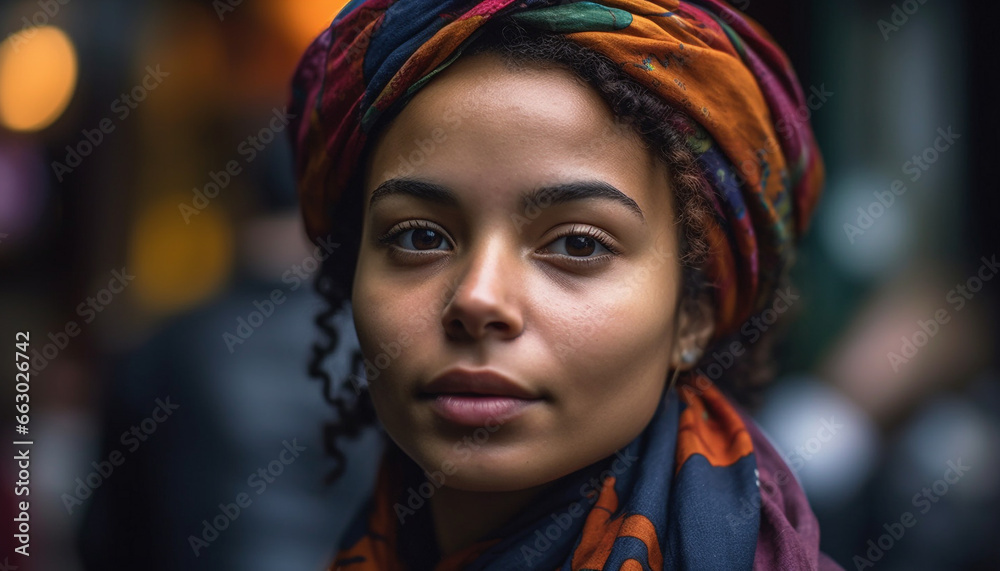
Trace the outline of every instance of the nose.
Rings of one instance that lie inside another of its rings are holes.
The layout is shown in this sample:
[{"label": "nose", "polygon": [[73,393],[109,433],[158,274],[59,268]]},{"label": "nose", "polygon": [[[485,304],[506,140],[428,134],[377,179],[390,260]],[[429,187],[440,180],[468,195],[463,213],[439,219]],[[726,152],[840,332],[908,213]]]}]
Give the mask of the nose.
[{"label": "nose", "polygon": [[523,315],[516,299],[519,282],[515,255],[510,253],[510,247],[497,240],[468,253],[467,262],[455,279],[454,288],[442,314],[442,323],[449,338],[456,340],[479,340],[491,335],[501,339],[511,339],[520,335],[523,328]]}]

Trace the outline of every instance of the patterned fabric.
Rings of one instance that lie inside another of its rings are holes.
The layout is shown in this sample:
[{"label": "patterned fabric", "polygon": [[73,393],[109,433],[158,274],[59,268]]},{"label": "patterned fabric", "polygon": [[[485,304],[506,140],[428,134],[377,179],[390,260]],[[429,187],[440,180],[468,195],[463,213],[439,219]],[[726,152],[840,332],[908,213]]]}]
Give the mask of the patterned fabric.
[{"label": "patterned fabric", "polygon": [[314,240],[329,233],[330,215],[356,172],[368,135],[392,104],[404,101],[459,56],[490,20],[508,16],[524,27],[553,32],[612,58],[625,72],[679,110],[674,125],[686,133],[712,189],[706,189],[717,213],[708,237],[712,250],[706,271],[716,290],[716,338],[735,331],[750,316],[762,310],[792,261],[795,243],[806,228],[822,186],[823,164],[809,124],[800,118],[806,107],[802,89],[786,57],[759,24],[719,0],[680,2],[673,0],[608,0],[601,3],[558,0],[506,0],[429,2],[425,0],[353,0],[307,50],[292,82],[293,137],[300,196],[308,234]]},{"label": "patterned fabric", "polygon": [[646,429],[629,444],[606,459],[557,480],[529,508],[492,535],[440,561],[427,503],[415,494],[432,497],[433,484],[405,454],[389,440],[379,471],[374,496],[362,507],[341,540],[339,552],[329,570],[444,571],[556,570],[767,569],[841,569],[819,552],[819,527],[792,473],[749,418],[735,408],[704,376],[664,397]]}]

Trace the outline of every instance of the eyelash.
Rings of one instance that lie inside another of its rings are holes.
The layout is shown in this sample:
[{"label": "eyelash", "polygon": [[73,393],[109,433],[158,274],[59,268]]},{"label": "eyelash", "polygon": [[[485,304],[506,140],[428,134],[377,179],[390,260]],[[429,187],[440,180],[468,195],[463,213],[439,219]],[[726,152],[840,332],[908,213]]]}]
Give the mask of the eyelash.
[{"label": "eyelash", "polygon": [[560,254],[554,254],[560,257],[566,259],[572,264],[582,267],[589,267],[598,264],[604,263],[621,254],[620,250],[615,247],[612,240],[603,232],[593,227],[581,226],[574,226],[568,230],[562,232],[553,239],[553,241],[570,236],[586,236],[593,239],[607,249],[609,253],[600,255],[595,257],[579,257],[567,256]]},{"label": "eyelash", "polygon": [[[616,248],[611,239],[603,232],[592,227],[580,226],[575,226],[553,238],[552,242],[562,238],[573,236],[586,236],[593,239],[608,250],[609,254],[586,258],[554,254],[574,265],[586,267],[605,262],[621,254],[620,250]],[[392,255],[406,259],[418,259],[430,254],[416,252],[397,247],[393,243],[400,235],[409,230],[418,229],[428,229],[445,234],[440,228],[433,224],[420,220],[409,220],[396,226],[377,238],[377,243],[389,248]]]}]

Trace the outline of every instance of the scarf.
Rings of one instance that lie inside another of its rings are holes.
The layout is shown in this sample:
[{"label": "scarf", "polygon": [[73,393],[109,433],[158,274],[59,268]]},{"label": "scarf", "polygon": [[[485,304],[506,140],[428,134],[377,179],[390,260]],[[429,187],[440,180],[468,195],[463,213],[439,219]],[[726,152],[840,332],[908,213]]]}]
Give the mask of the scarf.
[{"label": "scarf", "polygon": [[709,188],[704,189],[716,212],[707,234],[710,250],[705,274],[712,284],[716,310],[715,339],[731,333],[756,312],[764,310],[793,259],[793,246],[806,228],[823,182],[823,164],[808,121],[804,94],[785,55],[757,23],[719,0],[606,0],[602,2],[547,0],[428,1],[424,0],[352,0],[308,48],[293,78],[290,111],[294,118],[290,131],[296,155],[298,188],[308,235],[315,241],[329,233],[332,215],[358,169],[368,135],[393,104],[400,104],[457,58],[490,20],[508,16],[522,27],[556,33],[613,59],[623,71],[678,110],[675,127],[687,136],[687,145],[696,154]]},{"label": "scarf", "polygon": [[440,561],[427,502],[436,486],[445,483],[424,472],[389,440],[380,462],[374,493],[361,507],[342,536],[338,553],[329,571],[459,571],[543,570],[780,569],[841,569],[819,551],[819,528],[805,498],[787,465],[744,412],[737,409],[705,376],[664,394],[650,423],[634,440],[611,456],[558,479],[526,509],[490,535]]}]

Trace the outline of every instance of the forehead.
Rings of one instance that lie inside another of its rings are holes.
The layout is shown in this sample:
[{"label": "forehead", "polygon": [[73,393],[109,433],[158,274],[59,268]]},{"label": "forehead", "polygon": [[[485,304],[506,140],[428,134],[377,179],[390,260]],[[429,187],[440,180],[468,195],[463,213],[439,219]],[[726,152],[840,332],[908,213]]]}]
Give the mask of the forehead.
[{"label": "forehead", "polygon": [[600,94],[570,70],[556,66],[529,64],[512,68],[497,55],[485,53],[461,57],[420,89],[375,141],[365,177],[366,200],[380,183],[395,177],[415,175],[459,189],[476,189],[497,200],[509,193],[585,179],[604,181],[628,194],[647,212],[670,207],[666,168],[632,128],[616,118]]}]

